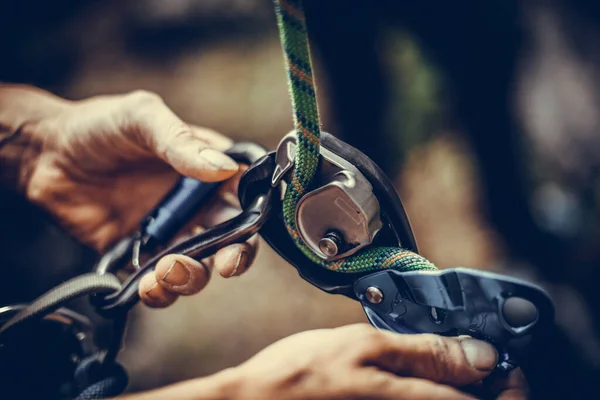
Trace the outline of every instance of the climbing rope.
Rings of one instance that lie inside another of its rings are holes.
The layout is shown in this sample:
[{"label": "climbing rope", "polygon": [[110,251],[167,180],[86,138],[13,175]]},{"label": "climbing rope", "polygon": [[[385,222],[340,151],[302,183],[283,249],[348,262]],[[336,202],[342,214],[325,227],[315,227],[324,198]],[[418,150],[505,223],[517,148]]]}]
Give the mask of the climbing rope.
[{"label": "climbing rope", "polygon": [[296,205],[309,186],[317,170],[320,156],[320,121],[310,55],[310,49],[302,0],[274,0],[277,19],[282,47],[285,59],[296,134],[296,145],[294,165],[291,181],[287,186],[283,204],[284,222],[289,233],[298,248],[313,262],[330,270],[345,273],[365,272],[391,268],[402,271],[419,270],[433,270],[437,269],[431,262],[417,254],[402,248],[386,247],[370,248],[339,260],[328,262],[323,260],[305,245],[301,239],[294,218]]}]

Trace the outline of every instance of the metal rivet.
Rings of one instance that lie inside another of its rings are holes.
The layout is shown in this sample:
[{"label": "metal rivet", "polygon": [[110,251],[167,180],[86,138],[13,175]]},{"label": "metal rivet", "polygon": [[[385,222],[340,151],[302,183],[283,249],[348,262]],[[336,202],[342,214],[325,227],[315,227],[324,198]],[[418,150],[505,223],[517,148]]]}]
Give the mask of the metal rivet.
[{"label": "metal rivet", "polygon": [[327,257],[332,257],[338,254],[342,241],[340,236],[334,232],[328,232],[319,242],[319,248],[322,253]]},{"label": "metal rivet", "polygon": [[378,304],[382,302],[383,300],[383,294],[379,288],[375,287],[372,286],[367,288],[365,294],[366,298],[370,303],[374,304]]}]

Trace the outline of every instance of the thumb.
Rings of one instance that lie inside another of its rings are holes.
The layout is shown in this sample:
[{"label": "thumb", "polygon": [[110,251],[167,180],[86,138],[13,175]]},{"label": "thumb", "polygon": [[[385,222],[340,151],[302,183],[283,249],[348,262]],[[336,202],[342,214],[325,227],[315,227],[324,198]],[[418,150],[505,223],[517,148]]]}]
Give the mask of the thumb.
[{"label": "thumb", "polygon": [[128,98],[134,98],[133,105],[137,110],[133,128],[138,133],[149,148],[159,157],[181,174],[196,179],[207,182],[216,182],[231,178],[238,170],[238,164],[221,151],[231,146],[231,140],[222,135],[208,129],[191,126],[182,121],[172,110],[168,108],[158,95],[146,92],[138,92]]},{"label": "thumb", "polygon": [[239,166],[235,161],[220,151],[210,146],[211,145],[197,136],[197,130],[193,131],[190,127],[182,126],[178,133],[169,138],[164,138],[161,142],[159,139],[157,155],[170,165],[181,174],[205,182],[217,182],[233,177],[238,170]]},{"label": "thumb", "polygon": [[495,367],[498,357],[496,350],[488,343],[468,337],[451,338],[430,334],[403,335],[390,332],[383,332],[387,337],[387,345],[383,347],[382,352],[373,359],[375,365],[379,367],[399,375],[425,379],[448,385],[457,386],[469,385],[480,381],[491,373]]}]

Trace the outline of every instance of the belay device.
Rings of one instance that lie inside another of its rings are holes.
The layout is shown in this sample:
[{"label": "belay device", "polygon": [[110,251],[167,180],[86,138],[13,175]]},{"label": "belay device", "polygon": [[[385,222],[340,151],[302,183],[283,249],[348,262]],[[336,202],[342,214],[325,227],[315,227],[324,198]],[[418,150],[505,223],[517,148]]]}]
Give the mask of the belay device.
[{"label": "belay device", "polygon": [[[164,247],[195,213],[218,185],[184,178],[142,222],[139,232],[119,242],[102,257],[92,272],[64,283],[27,305],[7,310],[0,331],[0,359],[25,338],[35,339],[32,329],[41,319],[63,321],[65,334],[73,338],[75,382],[55,397],[87,399],[118,395],[126,388],[126,377],[115,359],[120,348],[127,312],[139,300],[137,290],[141,278],[152,269],[163,255],[177,253],[201,259],[232,243],[241,243],[257,233],[300,273],[302,278],[328,293],[340,294],[359,301],[372,325],[378,328],[404,333],[433,333],[449,336],[465,334],[491,343],[499,352],[498,371],[508,371],[520,365],[534,336],[554,323],[554,306],[548,295],[539,287],[517,279],[466,268],[439,269],[418,254],[416,242],[399,197],[388,177],[364,154],[333,136],[321,131],[301,0],[274,0],[286,64],[294,114],[295,130],[284,137],[275,151],[268,152],[253,143],[237,143],[227,153],[237,161],[249,165],[240,182],[239,193],[242,212],[234,218],[170,247]],[[114,321],[114,335],[103,350],[84,344],[81,339],[86,328],[77,328],[79,320],[63,308],[69,300],[88,295],[99,314]],[[115,274],[129,265],[134,271],[124,282],[117,279]]]}]

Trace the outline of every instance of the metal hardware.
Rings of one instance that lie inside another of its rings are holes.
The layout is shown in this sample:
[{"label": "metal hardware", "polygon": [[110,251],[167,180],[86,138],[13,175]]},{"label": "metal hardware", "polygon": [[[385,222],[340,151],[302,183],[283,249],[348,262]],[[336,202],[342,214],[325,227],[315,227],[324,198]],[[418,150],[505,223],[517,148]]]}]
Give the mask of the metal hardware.
[{"label": "metal hardware", "polygon": [[[284,178],[288,179],[294,153],[293,138],[289,138],[291,145],[284,144],[278,147],[279,152],[271,152],[248,168],[240,180],[239,190],[240,202],[243,208],[247,207],[256,196],[273,187],[277,189],[274,195],[272,215],[260,230],[261,237],[284,259],[296,269],[301,277],[318,288],[330,294],[341,294],[356,300],[353,285],[357,278],[366,274],[343,274],[326,269],[310,260],[295,244],[283,223],[282,205],[280,200],[282,197]],[[376,164],[361,152],[326,132],[321,132],[321,154],[332,154],[354,167],[369,181],[380,208],[379,212],[382,226],[370,245],[376,246],[402,247],[414,252],[418,250],[411,227],[399,197],[392,183]],[[319,236],[315,238],[315,245],[330,231],[326,230]],[[320,179],[318,174],[314,181],[317,187]],[[319,168],[326,166],[329,162],[321,162]],[[335,228],[332,232],[341,233]],[[277,164],[277,157],[281,160]]]},{"label": "metal hardware", "polygon": [[[322,258],[328,261],[339,259],[353,254],[360,249],[371,244],[382,226],[379,203],[373,192],[373,188],[368,179],[350,162],[321,146],[322,161],[314,183],[316,188],[303,196],[297,204],[295,213],[296,223],[301,238],[310,249]],[[291,132],[280,142],[276,154],[276,164],[271,185],[278,185],[293,165],[296,134]],[[345,246],[334,253],[324,253],[320,241],[331,231],[336,231],[343,239]]]},{"label": "metal hardware", "polygon": [[[182,177],[172,189],[142,221],[139,230],[129,237],[123,239],[111,249],[99,260],[94,269],[99,274],[115,271],[129,264],[136,270],[142,269],[140,261],[142,253],[150,253],[167,244],[201,207],[218,187],[220,183],[199,181],[188,177]],[[236,161],[242,163],[251,164],[265,155],[267,150],[257,144],[250,142],[237,142],[229,149],[224,152]]]},{"label": "metal hardware", "polygon": [[377,287],[371,286],[366,289],[365,293],[365,297],[370,303],[374,304],[378,304],[382,302],[383,300],[383,293]]},{"label": "metal hardware", "polygon": [[328,257],[332,257],[337,255],[340,249],[344,244],[343,240],[340,235],[335,232],[328,232],[319,242],[319,248],[323,254],[324,254]]},{"label": "metal hardware", "polygon": [[119,291],[104,297],[96,296],[94,302],[99,312],[103,315],[119,312],[126,311],[135,305],[139,299],[138,294],[138,286],[143,276],[154,269],[158,261],[168,254],[181,254],[200,259],[208,257],[216,253],[216,251],[231,244],[244,242],[258,232],[269,216],[272,203],[271,190],[265,194],[259,196],[239,215],[227,221],[166,249],[156,255],[135,272],[124,282],[122,287]]},{"label": "metal hardware", "polygon": [[[105,316],[127,310],[139,300],[137,290],[139,282],[144,275],[154,269],[158,261],[167,254],[182,254],[201,259],[214,254],[217,250],[230,244],[243,242],[259,231],[271,209],[271,190],[256,195],[250,205],[239,215],[228,221],[193,236],[182,242],[167,248],[163,247],[196,212],[217,187],[217,183],[206,183],[184,177],[178,183],[143,220],[139,231],[118,243],[102,257],[95,267],[95,271],[99,274],[111,272],[130,264],[134,267],[135,271],[124,283],[120,291],[104,296],[96,296],[93,300],[99,312]],[[240,163],[252,164],[266,154],[266,150],[260,146],[249,142],[238,142],[225,153]],[[141,253],[146,253],[148,261],[140,265]],[[147,254],[158,248],[162,250],[157,254]]]}]

